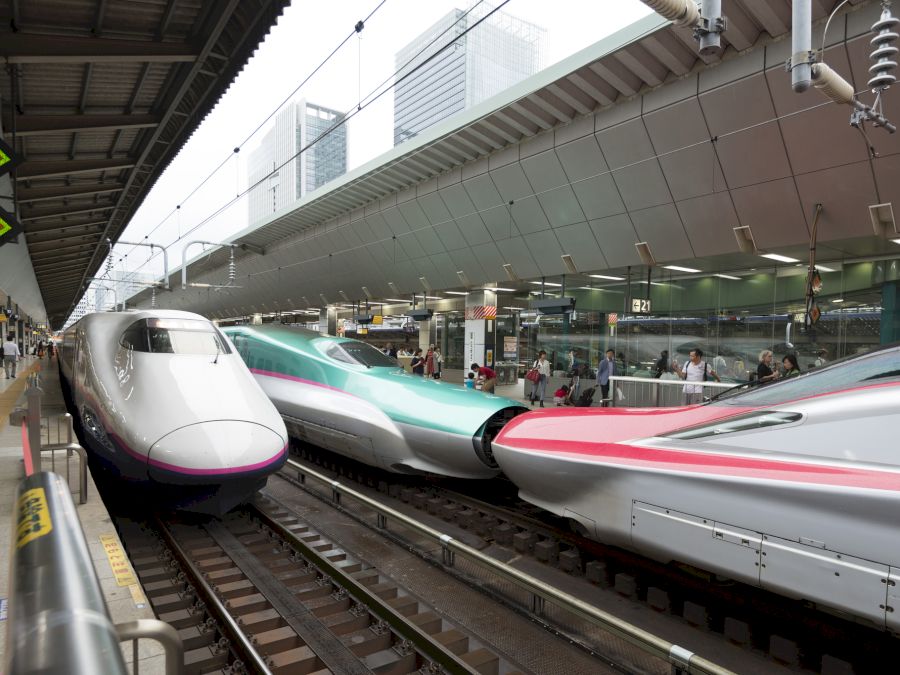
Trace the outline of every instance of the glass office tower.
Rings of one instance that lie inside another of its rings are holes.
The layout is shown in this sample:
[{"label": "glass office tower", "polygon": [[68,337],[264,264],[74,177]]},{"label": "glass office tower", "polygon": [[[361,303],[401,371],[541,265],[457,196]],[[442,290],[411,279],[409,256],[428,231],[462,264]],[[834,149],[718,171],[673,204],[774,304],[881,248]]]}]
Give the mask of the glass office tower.
[{"label": "glass office tower", "polygon": [[347,172],[347,132],[345,124],[337,125],[344,117],[344,113],[306,102],[302,99],[288,105],[276,115],[273,127],[265,134],[258,148],[251,153],[248,164],[249,194],[249,224],[253,223],[291,204],[305,195]]},{"label": "glass office tower", "polygon": [[469,13],[461,9],[454,9],[396,54],[397,82],[394,91],[394,145],[404,141],[445,118],[472,106],[538,72],[543,66],[543,45],[547,35],[544,29],[500,11],[496,12],[466,34],[467,29],[473,26],[493,9],[487,2],[482,2]]}]

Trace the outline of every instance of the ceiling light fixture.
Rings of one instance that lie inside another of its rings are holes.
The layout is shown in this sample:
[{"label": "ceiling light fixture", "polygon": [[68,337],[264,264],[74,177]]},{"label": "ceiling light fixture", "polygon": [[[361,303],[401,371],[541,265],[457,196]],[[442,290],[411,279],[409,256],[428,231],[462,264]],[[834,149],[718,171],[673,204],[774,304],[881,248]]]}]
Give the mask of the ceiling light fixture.
[{"label": "ceiling light fixture", "polygon": [[443,291],[447,294],[451,295],[464,296],[468,295],[468,291]]},{"label": "ceiling light fixture", "polygon": [[691,273],[698,273],[702,270],[686,267],[675,265],[664,265],[663,268],[667,269],[680,272]]},{"label": "ceiling light fixture", "polygon": [[560,287],[563,285],[559,283],[550,282],[532,281],[530,281],[527,283],[540,286],[540,285],[544,285],[548,287]]},{"label": "ceiling light fixture", "polygon": [[829,272],[834,272],[837,271],[833,268],[828,267],[823,265],[817,265],[816,268],[818,271]]},{"label": "ceiling light fixture", "polygon": [[717,273],[713,275],[713,276],[725,279],[734,280],[740,280],[740,277],[735,276],[726,274],[718,273]]},{"label": "ceiling light fixture", "polygon": [[843,303],[845,299],[841,298],[836,298],[831,300],[832,303]]},{"label": "ceiling light fixture", "polygon": [[762,257],[779,262],[788,263],[796,263],[800,261],[798,259],[778,254],[772,253],[768,253],[766,254],[761,254],[761,258]]},{"label": "ceiling light fixture", "polygon": [[410,301],[407,299],[389,298],[385,298],[386,301],[391,302],[403,303],[407,303]]},{"label": "ceiling light fixture", "polygon": [[394,294],[399,295],[401,294],[398,288],[394,282],[389,281],[388,284],[389,287]]},{"label": "ceiling light fixture", "polygon": [[487,291],[498,292],[513,292],[517,289],[510,288],[498,287],[493,288],[489,287],[486,287],[481,290]]},{"label": "ceiling light fixture", "polygon": [[896,244],[900,245],[900,239],[891,239],[892,242]]},{"label": "ceiling light fixture", "polygon": [[578,270],[573,260],[571,255],[567,254],[562,254],[561,258],[566,268],[570,273],[575,274],[579,271]]},{"label": "ceiling light fixture", "polygon": [[592,278],[616,281],[624,281],[625,279],[624,277],[614,276],[599,274],[591,274],[587,275]]},{"label": "ceiling light fixture", "polygon": [[502,265],[503,268],[507,276],[510,281],[519,281],[520,279],[513,269],[512,265],[508,263]]}]

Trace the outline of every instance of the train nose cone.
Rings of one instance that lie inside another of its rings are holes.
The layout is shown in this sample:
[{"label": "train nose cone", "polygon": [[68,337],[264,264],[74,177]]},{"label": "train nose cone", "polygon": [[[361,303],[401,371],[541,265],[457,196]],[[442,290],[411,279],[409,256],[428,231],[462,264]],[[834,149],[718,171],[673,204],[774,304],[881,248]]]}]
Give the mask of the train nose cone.
[{"label": "train nose cone", "polygon": [[197,482],[214,477],[225,477],[231,475],[264,474],[271,473],[281,467],[286,459],[285,439],[267,427],[253,422],[221,420],[188,425],[171,432],[152,445],[148,458],[149,474],[155,480],[171,480],[179,475],[187,482]]}]

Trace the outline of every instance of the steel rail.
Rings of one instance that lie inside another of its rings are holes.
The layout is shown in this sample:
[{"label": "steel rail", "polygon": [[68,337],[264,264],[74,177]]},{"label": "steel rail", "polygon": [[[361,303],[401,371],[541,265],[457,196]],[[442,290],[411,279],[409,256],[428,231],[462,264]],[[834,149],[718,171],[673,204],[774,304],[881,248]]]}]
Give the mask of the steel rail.
[{"label": "steel rail", "polygon": [[299,550],[302,556],[318,567],[365,605],[368,610],[387,623],[396,633],[416,647],[422,654],[449,673],[476,675],[479,671],[466,663],[444,647],[416,625],[409,622],[398,612],[359,582],[326,559],[283,525],[255,505],[251,505],[247,508],[268,527]]},{"label": "steel rail", "polygon": [[340,495],[345,495],[375,510],[379,515],[379,524],[383,523],[385,518],[389,518],[439,543],[442,548],[445,562],[452,565],[454,555],[459,554],[480,566],[525,589],[542,602],[548,601],[604,629],[652,655],[668,661],[677,671],[701,675],[734,675],[733,671],[724,668],[682,647],[653,634],[560,590],[548,586],[540,580],[505,564],[443,533],[374,500],[289,458],[286,464],[297,471],[299,480],[305,483],[305,477],[309,477],[331,488],[334,501],[339,501]]},{"label": "steel rail", "polygon": [[216,618],[234,650],[243,660],[246,667],[252,666],[254,672],[270,675],[271,671],[264,659],[255,649],[250,639],[245,635],[224,604],[217,596],[200,571],[175,539],[172,533],[164,523],[157,518],[155,525],[166,544],[177,558],[194,589],[208,608],[215,612]]}]

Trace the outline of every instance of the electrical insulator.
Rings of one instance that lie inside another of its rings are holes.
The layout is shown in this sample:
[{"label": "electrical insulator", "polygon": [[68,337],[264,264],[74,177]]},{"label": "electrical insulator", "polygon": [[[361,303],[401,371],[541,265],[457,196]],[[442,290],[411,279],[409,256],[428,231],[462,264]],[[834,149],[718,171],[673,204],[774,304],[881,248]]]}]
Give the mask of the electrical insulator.
[{"label": "electrical insulator", "polygon": [[156,288],[155,286],[151,288],[151,309],[155,309],[156,307]]},{"label": "electrical insulator", "polygon": [[236,274],[236,267],[234,257],[234,248],[232,247],[230,251],[229,267],[228,272],[228,277],[229,283],[235,282]]},{"label": "electrical insulator", "polygon": [[893,43],[897,41],[900,36],[894,29],[900,24],[900,20],[892,16],[890,10],[890,3],[883,3],[883,8],[880,19],[872,26],[872,31],[876,33],[870,42],[874,49],[870,55],[871,59],[876,62],[868,69],[871,75],[868,85],[873,91],[878,92],[887,88],[897,80],[892,72],[898,65],[894,58],[900,51]]},{"label": "electrical insulator", "polygon": [[692,26],[698,23],[700,19],[700,15],[696,3],[691,0],[643,0],[645,4],[668,20],[680,26]]}]

